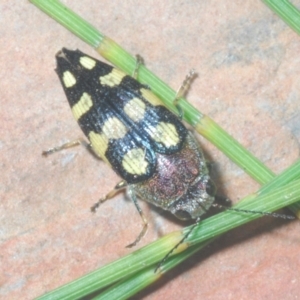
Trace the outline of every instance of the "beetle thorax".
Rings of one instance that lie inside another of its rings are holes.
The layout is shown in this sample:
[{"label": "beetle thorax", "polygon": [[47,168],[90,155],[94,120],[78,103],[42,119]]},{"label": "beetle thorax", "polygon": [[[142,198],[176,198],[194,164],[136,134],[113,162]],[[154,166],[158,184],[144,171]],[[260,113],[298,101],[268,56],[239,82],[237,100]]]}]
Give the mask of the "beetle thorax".
[{"label": "beetle thorax", "polygon": [[156,171],[153,177],[143,182],[133,185],[135,192],[144,200],[171,212],[180,219],[195,219],[207,211],[214,201],[215,187],[213,183],[210,179],[209,174],[203,154],[197,142],[191,134],[188,134],[185,143],[180,151],[171,155],[165,155],[157,154],[157,162]]}]

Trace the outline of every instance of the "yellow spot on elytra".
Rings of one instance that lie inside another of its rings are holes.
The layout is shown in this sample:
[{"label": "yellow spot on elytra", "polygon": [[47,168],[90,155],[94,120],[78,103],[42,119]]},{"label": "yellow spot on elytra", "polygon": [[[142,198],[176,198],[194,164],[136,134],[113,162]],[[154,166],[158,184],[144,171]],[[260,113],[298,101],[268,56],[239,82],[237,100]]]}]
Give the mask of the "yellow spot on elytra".
[{"label": "yellow spot on elytra", "polygon": [[135,148],[130,150],[124,155],[122,162],[122,165],[125,170],[129,173],[135,175],[140,175],[145,174],[147,169],[148,163],[145,159],[145,152],[143,149],[139,148]]},{"label": "yellow spot on elytra", "polygon": [[95,131],[90,131],[92,132],[89,132],[88,136],[91,143],[92,148],[95,153],[107,163],[109,164],[109,163],[105,155],[105,153],[108,147],[108,143],[109,143],[108,139],[104,134],[100,134],[93,132]]},{"label": "yellow spot on elytra", "polygon": [[80,64],[85,68],[90,70],[94,68],[96,64],[96,61],[95,60],[91,58],[86,56],[82,56],[81,58],[80,56]]},{"label": "yellow spot on elytra", "polygon": [[118,118],[114,117],[107,119],[104,124],[102,130],[103,134],[109,139],[120,139],[124,137],[127,132],[128,131],[126,127]]},{"label": "yellow spot on elytra", "polygon": [[63,74],[62,79],[64,84],[66,88],[69,88],[75,85],[76,83],[76,79],[74,75],[69,71],[65,71]]},{"label": "yellow spot on elytra", "polygon": [[140,91],[143,97],[150,103],[155,106],[159,105],[163,105],[162,101],[155,95],[153,93],[151,90],[145,88],[141,88]]},{"label": "yellow spot on elytra", "polygon": [[131,119],[135,122],[137,122],[143,119],[145,112],[146,106],[144,102],[138,98],[134,98],[129,101],[128,101],[124,107],[124,111],[128,116]]},{"label": "yellow spot on elytra", "polygon": [[90,110],[89,109],[93,106],[93,103],[91,97],[88,93],[84,92],[78,102],[72,107],[72,112],[76,120],[79,120],[82,115],[83,115]]},{"label": "yellow spot on elytra", "polygon": [[121,71],[117,69],[113,68],[111,72],[108,74],[104,76],[99,77],[100,82],[102,85],[106,85],[112,87],[119,85],[122,80],[126,75],[126,74]]},{"label": "yellow spot on elytra", "polygon": [[163,144],[167,147],[169,147],[177,145],[180,140],[179,137],[178,133],[174,125],[170,123],[160,122],[156,127],[152,127],[152,131],[150,134],[151,136],[154,140]]}]

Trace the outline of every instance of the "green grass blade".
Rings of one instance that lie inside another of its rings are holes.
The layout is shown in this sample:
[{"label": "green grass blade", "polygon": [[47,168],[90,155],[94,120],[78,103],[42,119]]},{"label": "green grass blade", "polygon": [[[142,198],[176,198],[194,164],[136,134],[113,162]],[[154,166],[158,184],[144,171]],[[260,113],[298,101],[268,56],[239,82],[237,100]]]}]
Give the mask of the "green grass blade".
[{"label": "green grass blade", "polygon": [[102,34],[90,24],[72,11],[66,6],[59,1],[55,0],[30,0],[31,4],[32,3],[52,18],[70,31],[91,46],[96,48],[101,42],[103,38]]},{"label": "green grass blade", "polygon": [[298,9],[289,1],[285,0],[262,0],[263,4],[264,3],[272,10],[291,28],[300,35],[300,13]]},{"label": "green grass blade", "polygon": [[[161,278],[161,273],[154,273],[155,266],[157,265],[153,265],[146,268],[130,277],[125,279],[110,287],[106,290],[94,298],[92,299],[103,300],[108,299],[112,300],[116,300],[127,299],[131,297],[136,294],[143,289],[156,281]],[[202,248],[206,247],[211,241],[207,242],[204,242],[191,247],[186,250],[178,255],[169,258],[164,265],[164,271],[166,272],[170,270],[197,252]]]},{"label": "green grass blade", "polygon": [[239,166],[250,176],[254,179],[261,184],[265,184],[275,177],[275,174],[270,170],[259,160],[255,157],[246,149],[239,143],[230,135],[226,132],[217,124],[211,119],[207,116],[204,116],[195,127],[198,132],[207,139],[211,142],[231,159],[235,163]]}]

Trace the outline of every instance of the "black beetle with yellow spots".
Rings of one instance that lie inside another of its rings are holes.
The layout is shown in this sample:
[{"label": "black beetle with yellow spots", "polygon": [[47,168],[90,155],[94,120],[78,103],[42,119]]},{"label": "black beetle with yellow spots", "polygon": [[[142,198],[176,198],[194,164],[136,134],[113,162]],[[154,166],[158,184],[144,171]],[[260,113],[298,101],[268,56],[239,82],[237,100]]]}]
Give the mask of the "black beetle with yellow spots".
[{"label": "black beetle with yellow spots", "polygon": [[[208,168],[202,152],[197,142],[193,136],[185,127],[178,116],[169,111],[163,104],[159,98],[153,94],[149,88],[123,72],[91,57],[78,50],[74,51],[63,49],[56,55],[57,61],[56,71],[60,79],[72,110],[74,117],[89,140],[92,151],[112,167],[122,180],[116,187],[96,204],[92,207],[93,211],[104,201],[113,197],[117,190],[127,187],[129,194],[137,208],[144,222],[143,230],[138,237],[130,246],[135,245],[146,232],[147,222],[137,202],[137,197],[169,211],[181,220],[192,219],[196,220],[210,208],[215,198],[215,187],[209,176]],[[63,146],[54,150],[65,148]],[[50,150],[45,154],[54,151]]]}]

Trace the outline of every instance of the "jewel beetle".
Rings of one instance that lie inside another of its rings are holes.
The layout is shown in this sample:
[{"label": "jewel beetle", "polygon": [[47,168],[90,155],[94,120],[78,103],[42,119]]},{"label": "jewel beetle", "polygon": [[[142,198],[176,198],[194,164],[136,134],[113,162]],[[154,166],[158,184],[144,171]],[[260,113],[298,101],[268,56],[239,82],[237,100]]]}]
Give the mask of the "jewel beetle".
[{"label": "jewel beetle", "polygon": [[[135,245],[145,233],[148,224],[138,204],[137,198],[144,200],[172,213],[181,220],[198,220],[208,210],[214,202],[216,190],[215,185],[210,177],[208,167],[202,151],[194,136],[185,126],[180,117],[167,109],[162,102],[151,90],[148,86],[140,83],[131,76],[78,50],[73,51],[64,48],[56,54],[57,63],[56,72],[60,80],[74,116],[89,141],[89,145],[93,152],[104,161],[123,179],[115,188],[91,208],[94,212],[103,201],[113,197],[118,190],[127,188],[129,194],[142,218],[144,224],[143,229],[135,241],[129,247]],[[60,147],[47,150],[44,155],[70,146],[69,143]]]}]

